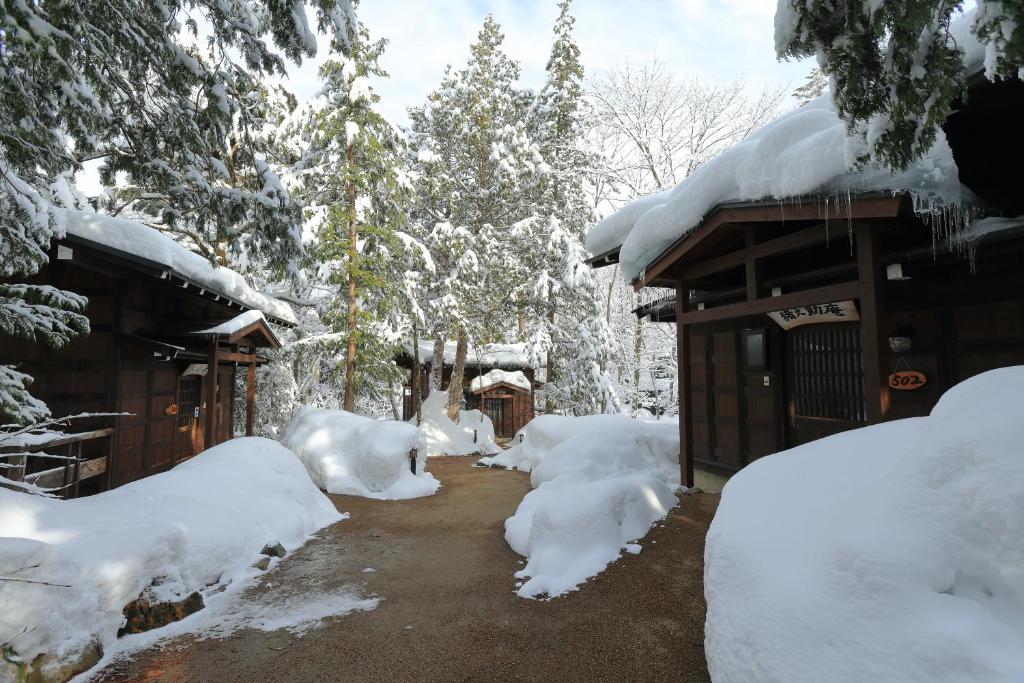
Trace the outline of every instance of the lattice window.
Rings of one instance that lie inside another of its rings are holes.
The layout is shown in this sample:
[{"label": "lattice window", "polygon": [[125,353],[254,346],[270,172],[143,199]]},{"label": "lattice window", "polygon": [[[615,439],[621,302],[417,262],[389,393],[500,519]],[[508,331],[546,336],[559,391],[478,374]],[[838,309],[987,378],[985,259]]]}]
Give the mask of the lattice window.
[{"label": "lattice window", "polygon": [[796,414],[800,416],[833,419],[855,422],[867,422],[862,348],[859,325],[820,325],[791,330],[793,384],[792,388]]},{"label": "lattice window", "polygon": [[196,375],[187,375],[180,378],[178,396],[178,418],[177,423],[178,427],[182,427],[191,426],[195,418],[195,410],[199,405],[199,400],[201,388],[201,377]]}]

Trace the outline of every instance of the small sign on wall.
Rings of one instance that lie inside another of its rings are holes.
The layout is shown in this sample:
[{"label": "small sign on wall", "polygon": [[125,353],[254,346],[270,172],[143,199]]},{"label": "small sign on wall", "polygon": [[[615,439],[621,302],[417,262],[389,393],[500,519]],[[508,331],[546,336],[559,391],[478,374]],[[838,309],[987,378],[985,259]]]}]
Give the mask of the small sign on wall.
[{"label": "small sign on wall", "polygon": [[889,375],[888,380],[889,387],[895,390],[904,391],[910,391],[918,389],[924,386],[927,382],[927,378],[925,374],[921,372],[909,370],[899,370]]},{"label": "small sign on wall", "polygon": [[838,302],[796,307],[768,313],[769,317],[785,330],[789,330],[802,325],[811,324],[847,322],[853,322],[861,320],[856,306],[852,300]]}]

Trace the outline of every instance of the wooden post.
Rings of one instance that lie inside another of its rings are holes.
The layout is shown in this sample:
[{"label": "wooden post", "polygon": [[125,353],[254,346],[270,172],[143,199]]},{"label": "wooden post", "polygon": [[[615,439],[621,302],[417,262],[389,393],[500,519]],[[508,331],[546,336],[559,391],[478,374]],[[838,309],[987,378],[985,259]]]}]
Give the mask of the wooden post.
[{"label": "wooden post", "polygon": [[249,363],[247,369],[246,415],[246,436],[252,436],[254,432],[255,386],[256,382],[256,363]]},{"label": "wooden post", "polygon": [[856,238],[857,263],[860,294],[861,339],[862,347],[867,419],[869,424],[877,423],[884,419],[887,402],[887,386],[882,380],[881,352],[882,344],[881,320],[883,313],[881,268],[877,240],[870,224],[856,223],[854,227]]},{"label": "wooden post", "polygon": [[689,309],[689,288],[681,281],[676,282],[677,347],[680,454],[681,482],[686,487],[694,487],[694,460],[692,430],[692,411],[691,398],[692,370],[690,362],[690,326],[682,323],[683,314]]},{"label": "wooden post", "polygon": [[210,345],[207,367],[207,375],[205,408],[206,412],[205,419],[205,431],[204,448],[208,449],[216,444],[216,438],[215,411],[217,399],[218,367],[218,338],[212,338]]}]

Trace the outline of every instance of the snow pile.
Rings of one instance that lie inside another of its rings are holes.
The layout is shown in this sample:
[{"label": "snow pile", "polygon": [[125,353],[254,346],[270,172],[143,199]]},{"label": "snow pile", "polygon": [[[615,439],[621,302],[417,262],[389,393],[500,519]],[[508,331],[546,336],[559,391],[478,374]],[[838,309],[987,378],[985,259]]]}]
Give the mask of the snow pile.
[{"label": "snow pile", "polygon": [[253,289],[239,273],[224,267],[212,265],[208,259],[185,248],[169,236],[154,229],[133,221],[95,213],[66,209],[62,209],[58,211],[62,217],[65,234],[122,252],[127,256],[141,257],[159,264],[181,276],[217,293],[291,324],[298,323],[294,313],[287,303],[260,293]]},{"label": "snow pile", "polygon": [[447,415],[448,393],[443,391],[433,391],[421,405],[421,419],[419,429],[425,444],[427,454],[431,456],[492,454],[500,451],[494,440],[494,429],[490,418],[478,410],[460,411],[459,424],[454,423]]},{"label": "snow pile", "polygon": [[159,578],[161,594],[186,594],[239,580],[257,572],[250,567],[266,544],[278,541],[290,550],[300,546],[314,531],[343,518],[313,484],[293,455],[273,441],[255,437],[235,439],[208,450],[168,471],[91,497],[65,501],[0,489],[0,575],[49,584],[0,581],[0,643],[9,643],[28,662],[43,651],[59,658],[76,653],[95,637],[109,648],[123,620],[122,609]]},{"label": "snow pile", "polygon": [[859,141],[848,134],[827,93],[802,107],[777,118],[725,152],[702,165],[674,189],[634,201],[596,225],[587,236],[586,248],[596,255],[621,245],[620,264],[625,278],[634,279],[675,241],[690,232],[718,205],[744,201],[793,198],[809,195],[840,197],[868,191],[909,192],[914,198],[916,209],[925,212],[958,206],[965,201],[957,167],[941,130],[932,149],[904,173],[871,168],[851,174],[850,167],[864,151]]},{"label": "snow pile", "polygon": [[522,371],[516,371],[510,372],[496,368],[483,375],[473,378],[470,385],[471,391],[475,392],[483,390],[502,383],[521,389],[529,391],[532,388],[529,380]]},{"label": "snow pile", "polygon": [[[344,411],[303,407],[294,416],[281,441],[302,461],[316,485],[332,494],[352,495],[384,500],[405,499],[433,495],[440,484],[431,474],[425,471],[426,453],[420,434],[414,426],[390,420],[376,420]],[[410,453],[413,449],[417,450],[416,475],[411,470]]]},{"label": "snow pile", "polygon": [[571,417],[552,415],[542,415],[534,418],[514,435],[511,447],[492,456],[483,458],[479,461],[480,465],[501,467],[529,472],[557,446],[579,433],[594,429],[611,419],[623,424],[631,422],[628,417],[599,415],[593,416]]},{"label": "snow pile", "polygon": [[673,491],[679,486],[678,431],[675,425],[641,422],[627,417],[610,415],[564,418],[539,417],[527,425],[523,444],[530,443],[531,484],[536,488],[525,496],[514,515],[505,521],[506,539],[514,551],[528,558],[527,566],[515,576],[526,580],[517,591],[522,597],[556,596],[575,589],[588,578],[599,574],[624,551],[638,553],[641,548],[635,541],[644,537],[653,523],[664,517],[677,502]]},{"label": "snow pile", "polygon": [[[486,367],[507,367],[520,368],[533,367],[529,360],[529,354],[525,343],[503,344],[484,344],[478,347],[469,344],[466,361],[467,366],[474,367],[478,365]],[[420,341],[419,346],[419,362],[426,364],[432,362],[434,354],[433,343],[428,341]],[[450,341],[445,343],[443,360],[445,365],[454,365],[457,349],[457,342]],[[404,346],[406,353],[411,357],[414,351],[413,345],[408,343]]]},{"label": "snow pile", "polygon": [[705,591],[708,607],[705,644],[712,678],[717,682],[778,681],[1024,681],[1024,451],[1024,366],[992,371],[967,380],[945,394],[928,417],[897,421],[841,434],[756,461],[730,480],[706,540]]}]

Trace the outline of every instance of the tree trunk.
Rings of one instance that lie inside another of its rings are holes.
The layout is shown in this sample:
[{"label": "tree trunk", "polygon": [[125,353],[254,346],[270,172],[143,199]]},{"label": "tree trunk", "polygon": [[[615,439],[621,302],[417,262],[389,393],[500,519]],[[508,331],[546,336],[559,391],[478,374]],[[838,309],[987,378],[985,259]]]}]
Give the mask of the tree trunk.
[{"label": "tree trunk", "polygon": [[441,390],[443,379],[444,355],[446,339],[440,332],[436,332],[434,340],[434,345],[429,380],[429,389],[431,392]]},{"label": "tree trunk", "polygon": [[392,384],[392,391],[389,392],[390,403],[393,415],[393,419],[397,422],[402,421],[402,409],[401,402],[399,398],[401,395],[401,386],[398,387],[398,393],[393,389],[395,388]]},{"label": "tree trunk", "polygon": [[349,213],[348,219],[349,255],[349,267],[347,289],[347,325],[348,341],[346,359],[346,366],[343,409],[354,413],[357,331],[356,288],[357,244],[356,219],[356,191],[354,181],[350,174],[354,173],[355,161],[355,151],[353,143],[349,143],[347,153],[348,169],[350,176],[347,185],[347,194]]},{"label": "tree trunk", "polygon": [[[555,304],[554,291],[549,287],[548,299],[549,309],[548,315],[549,327],[553,334],[554,329],[555,315]],[[547,353],[546,364],[546,382],[550,384],[554,379],[554,358],[550,348]],[[554,410],[554,405],[550,398],[546,398],[545,403],[545,412],[550,415]],[[550,396],[550,391],[546,393]]]},{"label": "tree trunk", "polygon": [[419,348],[419,343],[418,326],[414,321],[413,328],[413,372],[411,384],[412,400],[412,409],[416,419],[416,424],[419,425],[421,418],[421,368]]},{"label": "tree trunk", "polygon": [[459,412],[461,405],[465,364],[468,350],[468,341],[465,328],[460,325],[458,329],[456,354],[448,389],[448,415],[453,421],[458,422]]}]

